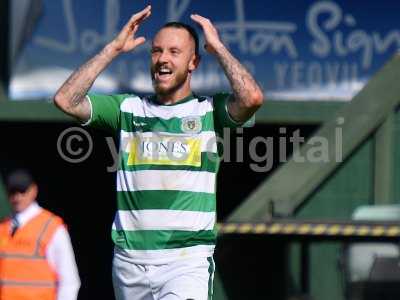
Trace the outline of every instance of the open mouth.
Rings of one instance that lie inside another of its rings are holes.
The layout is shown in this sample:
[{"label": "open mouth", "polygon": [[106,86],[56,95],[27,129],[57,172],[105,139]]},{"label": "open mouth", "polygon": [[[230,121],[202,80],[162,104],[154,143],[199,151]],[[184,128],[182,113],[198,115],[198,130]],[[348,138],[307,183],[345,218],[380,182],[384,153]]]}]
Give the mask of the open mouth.
[{"label": "open mouth", "polygon": [[165,67],[160,67],[155,74],[156,75],[155,77],[157,81],[164,81],[169,80],[173,73],[169,68]]}]

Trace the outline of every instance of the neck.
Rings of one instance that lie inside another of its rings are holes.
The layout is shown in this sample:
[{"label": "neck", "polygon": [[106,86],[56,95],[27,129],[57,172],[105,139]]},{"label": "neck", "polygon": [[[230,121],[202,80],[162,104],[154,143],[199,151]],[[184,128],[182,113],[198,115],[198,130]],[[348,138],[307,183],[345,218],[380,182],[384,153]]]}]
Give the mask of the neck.
[{"label": "neck", "polygon": [[157,100],[161,103],[167,105],[175,104],[176,103],[192,94],[193,93],[189,90],[187,93],[183,93],[172,95],[174,96],[166,95],[157,95]]},{"label": "neck", "polygon": [[163,104],[170,105],[170,104],[174,104],[192,94],[191,88],[190,85],[190,76],[188,76],[187,80],[186,80],[182,86],[181,86],[176,90],[169,92],[171,93],[165,94],[157,94],[157,100]]},{"label": "neck", "polygon": [[12,211],[12,215],[17,215],[25,212],[29,209],[35,208],[39,206],[38,205],[36,201],[33,201],[31,202],[22,208],[18,210],[14,210]]}]

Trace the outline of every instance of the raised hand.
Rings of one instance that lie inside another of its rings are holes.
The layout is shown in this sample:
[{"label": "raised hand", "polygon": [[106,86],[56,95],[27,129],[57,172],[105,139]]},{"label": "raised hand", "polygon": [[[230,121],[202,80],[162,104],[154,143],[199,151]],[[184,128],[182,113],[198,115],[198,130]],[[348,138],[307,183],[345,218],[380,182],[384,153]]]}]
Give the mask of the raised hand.
[{"label": "raised hand", "polygon": [[134,37],[140,25],[151,13],[151,6],[147,6],[145,9],[133,15],[114,40],[109,43],[95,56],[76,70],[70,76],[59,89],[54,97],[55,104],[63,111],[68,114],[75,117],[84,123],[91,117],[91,107],[87,99],[86,95],[94,82],[99,75],[111,62],[111,61],[121,53],[130,51],[145,42],[145,37]]},{"label": "raised hand", "polygon": [[141,11],[131,16],[130,20],[126,24],[122,29],[118,35],[110,44],[111,48],[118,53],[127,52],[131,51],[138,46],[144,43],[146,39],[143,37],[134,37],[138,29],[140,24],[147,18],[151,15],[151,6],[149,5]]},{"label": "raised hand", "polygon": [[244,67],[229,51],[223,44],[220,39],[217,30],[210,20],[197,14],[192,14],[191,19],[201,26],[203,30],[206,44],[205,47],[208,52],[216,56],[226,75],[230,83],[232,89],[233,95],[227,106],[230,116],[235,120],[239,122],[243,122],[249,119],[260,106],[262,105],[264,96],[262,91],[252,76]]},{"label": "raised hand", "polygon": [[219,37],[217,29],[214,26],[210,20],[204,17],[197,14],[191,14],[191,19],[201,26],[204,33],[205,39],[206,45],[205,43],[205,48],[209,53],[214,54],[218,51],[216,50],[223,45]]}]

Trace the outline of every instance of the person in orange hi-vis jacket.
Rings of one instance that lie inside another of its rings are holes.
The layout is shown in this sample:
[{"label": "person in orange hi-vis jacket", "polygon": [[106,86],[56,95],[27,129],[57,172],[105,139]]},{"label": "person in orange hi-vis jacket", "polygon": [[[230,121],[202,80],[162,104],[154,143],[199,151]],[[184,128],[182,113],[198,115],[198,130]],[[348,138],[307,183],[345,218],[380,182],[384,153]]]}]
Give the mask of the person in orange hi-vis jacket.
[{"label": "person in orange hi-vis jacket", "polygon": [[12,211],[11,216],[0,222],[0,300],[76,300],[80,285],[80,280],[70,239],[68,232],[61,218],[40,207],[36,201],[38,187],[30,173],[25,170],[16,170],[9,175],[6,181],[7,192]]}]

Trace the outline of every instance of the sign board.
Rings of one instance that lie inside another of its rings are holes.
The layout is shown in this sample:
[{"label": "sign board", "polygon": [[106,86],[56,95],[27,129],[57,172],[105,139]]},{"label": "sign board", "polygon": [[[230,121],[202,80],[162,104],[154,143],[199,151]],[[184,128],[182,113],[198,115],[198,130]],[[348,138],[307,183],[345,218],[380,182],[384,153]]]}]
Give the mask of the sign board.
[{"label": "sign board", "polygon": [[[152,15],[141,27],[139,33],[147,38],[148,42],[133,52],[117,58],[98,79],[93,88],[97,92],[112,93],[129,91],[144,94],[152,92],[149,68],[151,39],[163,23],[170,21],[180,21],[195,25],[190,19],[190,13],[197,13],[211,19],[218,29],[222,39],[232,52],[252,73],[263,88],[268,98],[283,100],[350,100],[368,80],[400,47],[400,24],[398,17],[400,2],[391,0],[373,1],[293,1],[289,0],[273,1],[259,1],[229,0],[213,1],[174,0],[158,1],[97,0],[42,0],[41,13],[29,38],[13,63],[10,97],[16,99],[51,97],[70,73],[95,54],[114,37],[130,16],[150,3],[152,7]],[[209,93],[229,90],[229,85],[217,61],[203,50],[200,68],[194,73],[193,88],[196,93]],[[203,42],[202,31],[197,27]],[[13,9],[17,9],[19,4],[13,4]]]}]

